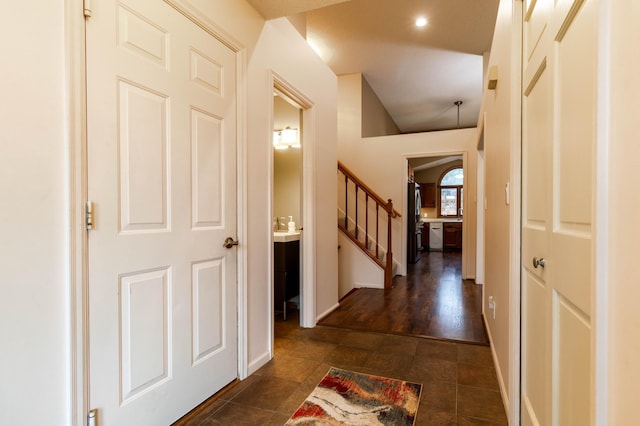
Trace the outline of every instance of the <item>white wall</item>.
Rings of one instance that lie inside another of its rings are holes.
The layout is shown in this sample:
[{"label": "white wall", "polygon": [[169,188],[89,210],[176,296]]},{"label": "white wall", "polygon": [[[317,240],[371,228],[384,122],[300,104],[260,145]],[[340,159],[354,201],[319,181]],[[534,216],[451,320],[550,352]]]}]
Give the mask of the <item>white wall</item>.
[{"label": "white wall", "polygon": [[371,87],[363,75],[361,79],[362,89],[362,98],[361,102],[362,108],[362,128],[361,133],[362,137],[370,137],[399,134],[400,132],[396,124],[376,94]]},{"label": "white wall", "polygon": [[[514,32],[512,20],[518,21],[520,17],[514,14],[512,7],[520,6],[510,0],[501,0],[499,7],[492,47],[488,66],[499,66],[499,79],[496,91],[485,90],[480,119],[486,115],[484,130],[485,188],[486,205],[484,234],[485,242],[484,305],[483,312],[490,312],[487,306],[489,296],[493,296],[496,304],[495,319],[489,314],[485,318],[497,362],[496,367],[507,409],[510,402],[517,403],[518,396],[513,394],[509,387],[509,373],[512,366],[510,331],[512,291],[520,287],[519,281],[510,279],[512,272],[511,255],[519,256],[519,247],[512,245],[511,225],[514,214],[519,213],[516,209],[519,190],[517,182],[511,182],[511,205],[505,203],[505,183],[512,181],[513,159],[513,144],[519,144],[519,104],[513,100],[519,98],[519,90],[512,85],[518,82],[519,69],[512,64],[518,60],[517,49],[518,36]],[[476,142],[483,136],[478,135]]]},{"label": "white wall", "polygon": [[[609,130],[600,120],[605,151],[598,152],[599,160],[606,160],[605,154],[609,151],[608,172],[608,183],[601,177],[597,192],[605,195],[609,199],[601,203],[602,225],[608,226],[608,233],[602,228],[597,234],[597,298],[609,312],[597,310],[595,315],[604,314],[607,318],[598,318],[600,324],[608,324],[605,329],[600,329],[597,354],[607,356],[608,390],[601,381],[595,392],[601,392],[609,405],[607,414],[601,405],[596,408],[604,417],[599,424],[624,425],[636,423],[638,415],[638,393],[640,386],[640,316],[638,306],[640,299],[640,287],[637,283],[637,266],[640,253],[640,224],[637,219],[640,214],[640,194],[638,190],[640,149],[638,142],[638,113],[640,109],[640,53],[637,41],[640,40],[640,4],[636,2],[602,1],[603,5],[612,12],[608,20],[604,14],[601,23],[607,24],[611,31],[611,38],[602,45],[611,56],[610,63],[606,62],[606,55],[601,56],[604,66],[600,71],[610,70],[610,78],[604,74],[603,83],[611,87],[610,111],[606,111],[606,100],[601,98],[601,107],[605,107],[605,117],[611,121]],[[604,256],[609,262],[601,262]],[[603,31],[606,38],[606,27]]]},{"label": "white wall", "polygon": [[[298,228],[301,224],[301,190],[302,168],[302,148],[289,148],[282,150],[272,149],[274,162],[273,183],[274,187],[273,204],[273,217],[285,217],[285,227],[288,222],[288,216],[292,216]],[[273,96],[274,106],[274,130],[281,130],[287,127],[303,131],[300,122],[300,110],[279,96]]]},{"label": "white wall", "polygon": [[341,231],[338,236],[339,248],[339,297],[342,298],[355,288],[367,287],[370,288],[384,288],[384,270],[370,258],[344,234]]},{"label": "white wall", "polygon": [[[351,74],[338,77],[338,98],[338,159],[384,199],[392,198],[394,204],[394,208],[403,214],[403,218],[393,221],[393,257],[400,265],[398,272],[403,275],[406,273],[406,243],[401,237],[404,229],[406,233],[407,158],[462,153],[468,153],[466,166],[467,173],[465,177],[466,193],[476,195],[476,128],[364,138],[360,138],[361,120],[361,74]],[[465,210],[471,213],[465,216],[465,227],[468,231],[463,235],[463,274],[465,278],[474,276],[475,270],[476,199],[470,199]]]},{"label": "white wall", "polygon": [[0,269],[0,354],[0,425],[34,424],[64,425],[69,423],[70,398],[69,337],[67,332],[69,317],[69,287],[67,279],[66,241],[67,225],[65,167],[66,160],[64,78],[64,10],[62,2],[41,1],[35,8],[32,2],[6,2],[2,7],[0,55],[4,60],[0,73],[0,123]]},{"label": "white wall", "polygon": [[338,301],[337,230],[335,215],[337,207],[337,195],[335,183],[336,163],[336,77],[312,50],[285,18],[266,22],[254,52],[249,59],[248,88],[251,99],[248,112],[249,187],[248,202],[249,220],[247,234],[249,273],[248,279],[250,344],[249,349],[250,370],[254,370],[267,360],[270,348],[268,315],[270,311],[269,287],[271,283],[270,266],[264,253],[269,253],[271,237],[270,196],[267,176],[271,175],[268,159],[271,155],[272,119],[270,115],[273,89],[270,79],[272,70],[312,102],[311,123],[304,119],[305,133],[314,136],[315,146],[305,146],[305,150],[315,150],[315,176],[311,176],[309,169],[304,170],[304,179],[314,179],[316,210],[312,212],[314,224],[305,223],[304,238],[315,238],[316,270],[316,295],[315,316],[320,315],[333,307]]},{"label": "white wall", "polygon": [[292,216],[297,228],[301,225],[301,189],[302,167],[302,153],[300,149],[289,148],[285,150],[273,150],[274,166],[273,180],[274,184],[273,207],[273,217],[285,217],[284,224],[286,228],[290,216]]}]

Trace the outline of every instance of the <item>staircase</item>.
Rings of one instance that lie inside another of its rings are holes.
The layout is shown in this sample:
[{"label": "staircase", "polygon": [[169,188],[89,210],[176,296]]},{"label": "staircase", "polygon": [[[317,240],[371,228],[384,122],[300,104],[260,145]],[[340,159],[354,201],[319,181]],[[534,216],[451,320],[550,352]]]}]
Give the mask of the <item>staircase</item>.
[{"label": "staircase", "polygon": [[395,210],[391,199],[385,200],[377,194],[340,162],[338,162],[338,178],[340,199],[338,203],[338,228],[365,254],[384,270],[384,288],[390,288],[394,273],[394,264],[392,252],[392,221],[402,215]]}]

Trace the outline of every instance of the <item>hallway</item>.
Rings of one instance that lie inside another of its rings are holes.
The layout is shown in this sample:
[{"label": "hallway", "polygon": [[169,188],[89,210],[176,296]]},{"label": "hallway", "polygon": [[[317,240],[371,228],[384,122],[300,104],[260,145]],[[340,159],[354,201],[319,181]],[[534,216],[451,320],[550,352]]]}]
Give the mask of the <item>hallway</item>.
[{"label": "hallway", "polygon": [[299,328],[296,310],[286,322],[281,315],[276,315],[275,332],[275,358],[245,380],[230,385],[174,424],[174,426],[217,425],[283,425],[332,366],[364,373],[406,380],[423,384],[416,425],[508,425],[499,389],[490,348],[486,346],[449,342],[436,340],[319,326],[311,329]]},{"label": "hallway", "polygon": [[[275,318],[275,357],[246,380],[230,385],[177,422],[174,426],[197,425],[283,425],[330,368],[334,367],[421,383],[423,387],[416,425],[506,425],[507,421],[491,353],[481,317],[481,288],[472,281],[460,279],[461,257],[459,252],[425,252],[418,263],[411,265],[407,277],[395,277],[393,289],[388,290],[360,289],[345,298],[338,309],[313,329],[300,328],[297,309],[285,322],[279,314]],[[468,344],[454,341],[466,339],[474,344]]]},{"label": "hallway", "polygon": [[489,343],[482,318],[482,286],[461,278],[461,252],[424,252],[417,263],[409,265],[407,276],[395,276],[392,288],[388,290],[364,288],[356,289],[341,300],[340,307],[321,321],[320,325],[356,330],[426,337],[488,345]]}]

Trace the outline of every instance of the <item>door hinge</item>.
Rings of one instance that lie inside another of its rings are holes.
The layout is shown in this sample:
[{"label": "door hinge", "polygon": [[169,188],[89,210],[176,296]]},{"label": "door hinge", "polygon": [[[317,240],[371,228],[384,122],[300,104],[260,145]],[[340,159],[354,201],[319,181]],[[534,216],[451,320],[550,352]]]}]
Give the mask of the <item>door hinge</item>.
[{"label": "door hinge", "polygon": [[83,0],[83,14],[85,18],[90,18],[92,15],[91,0]]},{"label": "door hinge", "polygon": [[87,426],[96,426],[97,410],[98,409],[93,409],[89,411],[87,415]]},{"label": "door hinge", "polygon": [[87,201],[85,207],[85,226],[87,230],[92,230],[94,225],[93,220],[93,204],[91,201]]}]

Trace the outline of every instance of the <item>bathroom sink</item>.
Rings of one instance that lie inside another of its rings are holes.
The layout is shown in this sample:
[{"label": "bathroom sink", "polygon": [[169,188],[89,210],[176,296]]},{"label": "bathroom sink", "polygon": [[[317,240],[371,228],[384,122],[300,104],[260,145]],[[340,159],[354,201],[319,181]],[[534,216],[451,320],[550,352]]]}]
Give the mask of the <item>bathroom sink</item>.
[{"label": "bathroom sink", "polygon": [[300,240],[300,232],[298,231],[293,232],[283,231],[275,231],[274,234],[274,242],[285,242],[296,241]]}]

